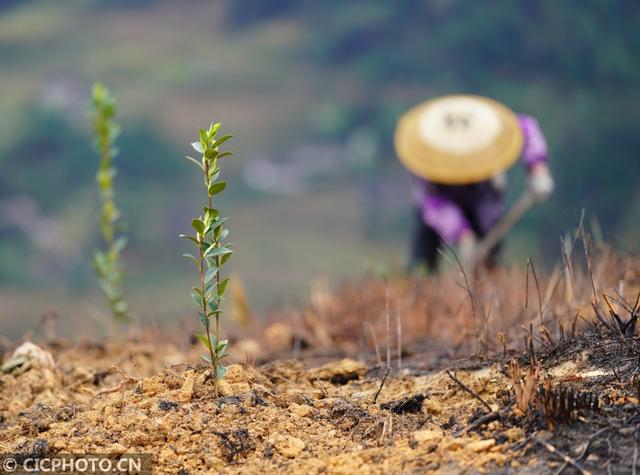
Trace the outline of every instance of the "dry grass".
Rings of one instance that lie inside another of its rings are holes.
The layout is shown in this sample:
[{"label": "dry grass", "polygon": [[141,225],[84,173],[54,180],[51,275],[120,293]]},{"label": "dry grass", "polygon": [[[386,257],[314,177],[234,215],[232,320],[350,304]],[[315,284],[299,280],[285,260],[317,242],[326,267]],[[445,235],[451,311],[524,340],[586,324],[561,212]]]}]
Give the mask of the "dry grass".
[{"label": "dry grass", "polygon": [[[398,277],[391,279],[368,277],[360,281],[346,284],[337,292],[330,291],[327,286],[312,287],[311,304],[306,310],[291,310],[291,318],[299,322],[306,322],[308,335],[314,335],[320,326],[326,336],[321,343],[310,336],[312,343],[336,346],[349,350],[374,351],[378,354],[385,354],[390,341],[400,340],[388,336],[389,320],[402,323],[395,331],[407,349],[424,348],[425,342],[444,347],[453,353],[501,353],[505,356],[523,348],[523,335],[541,348],[549,349],[575,335],[577,330],[598,321],[610,331],[635,335],[638,312],[637,298],[640,292],[640,259],[636,257],[622,257],[604,244],[593,246],[587,234],[580,230],[572,245],[563,247],[563,260],[545,275],[534,274],[532,265],[496,269],[490,272],[481,269],[476,275],[471,289],[467,289],[462,276],[455,272],[423,278]],[[586,249],[584,255],[572,249],[582,245]],[[391,348],[390,352],[397,358],[399,348]]]}]

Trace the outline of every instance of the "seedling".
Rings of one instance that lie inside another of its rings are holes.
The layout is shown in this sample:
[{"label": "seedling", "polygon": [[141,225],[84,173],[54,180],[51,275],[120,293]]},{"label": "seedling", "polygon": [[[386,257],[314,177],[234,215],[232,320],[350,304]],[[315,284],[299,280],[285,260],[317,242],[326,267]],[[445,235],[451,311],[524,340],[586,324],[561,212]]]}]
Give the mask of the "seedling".
[{"label": "seedling", "polygon": [[112,164],[113,158],[117,155],[118,151],[113,144],[120,132],[120,128],[113,120],[116,113],[115,101],[109,91],[101,83],[96,83],[93,88],[92,95],[92,109],[91,114],[96,136],[94,145],[100,157],[100,163],[96,176],[96,180],[99,188],[101,203],[100,225],[102,237],[104,242],[104,249],[95,251],[93,257],[93,266],[100,280],[100,285],[105,295],[113,315],[116,320],[123,322],[130,320],[127,304],[123,296],[123,274],[120,254],[126,245],[127,239],[125,235],[118,235],[117,224],[121,214],[116,205],[114,198],[113,181],[117,173],[116,169]]},{"label": "seedling", "polygon": [[[214,197],[223,191],[227,185],[225,181],[220,180],[221,169],[219,163],[220,159],[232,155],[232,152],[219,152],[220,146],[231,138],[231,135],[217,136],[221,123],[214,123],[208,130],[200,129],[199,140],[191,144],[194,150],[203,155],[199,160],[186,156],[202,172],[207,198],[207,202],[201,215],[191,222],[196,235],[180,235],[181,238],[187,239],[193,243],[197,252],[195,256],[191,254],[183,254],[195,263],[199,276],[199,285],[190,292],[199,309],[199,318],[205,333],[195,335],[208,350],[209,354],[201,358],[210,363],[217,393],[217,382],[225,376],[226,368],[220,364],[221,360],[229,355],[226,351],[228,339],[220,340],[220,319],[222,315],[222,301],[230,279],[221,277],[221,269],[232,255],[231,244],[223,244],[229,233],[224,225],[227,219],[220,216],[219,210],[214,207]],[[211,331],[212,318],[215,322],[214,334]]]}]

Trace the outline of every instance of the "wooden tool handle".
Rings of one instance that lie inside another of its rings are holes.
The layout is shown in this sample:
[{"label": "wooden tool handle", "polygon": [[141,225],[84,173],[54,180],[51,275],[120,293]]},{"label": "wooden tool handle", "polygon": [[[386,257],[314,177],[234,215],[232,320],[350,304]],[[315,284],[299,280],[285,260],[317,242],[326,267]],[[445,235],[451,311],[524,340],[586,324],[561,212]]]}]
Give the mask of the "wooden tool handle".
[{"label": "wooden tool handle", "polygon": [[536,199],[533,193],[527,189],[522,194],[518,200],[511,208],[508,212],[487,234],[478,244],[476,249],[476,253],[474,261],[479,264],[484,259],[490,251],[509,231],[536,202]]}]

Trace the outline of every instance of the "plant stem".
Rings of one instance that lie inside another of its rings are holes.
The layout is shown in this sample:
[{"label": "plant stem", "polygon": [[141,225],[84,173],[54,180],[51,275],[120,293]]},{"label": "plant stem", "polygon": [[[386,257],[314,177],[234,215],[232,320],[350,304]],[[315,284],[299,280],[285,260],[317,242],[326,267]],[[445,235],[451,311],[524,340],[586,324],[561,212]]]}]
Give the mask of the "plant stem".
[{"label": "plant stem", "polygon": [[[214,382],[214,390],[216,398],[218,394],[218,355],[219,333],[219,313],[215,312],[216,323],[215,338],[215,351],[210,344],[209,346]],[[205,159],[204,175],[205,173],[205,186],[208,194],[210,184],[209,169],[209,163]],[[210,323],[209,316],[205,312],[206,318],[206,333],[208,341],[211,343],[210,330]],[[216,281],[216,291],[219,280],[219,262],[217,256],[215,259],[217,270],[215,275]],[[202,277],[203,281],[203,304],[206,308],[206,303],[204,283],[204,277]],[[208,197],[208,207],[213,209],[213,201],[210,195]],[[202,250],[200,247],[201,265],[205,266],[202,258]],[[203,276],[202,271],[201,274]]]},{"label": "plant stem", "polygon": [[[205,295],[205,283],[204,279],[205,275],[204,266],[204,260],[201,242],[199,240],[199,271],[202,294],[202,309],[204,317],[204,325],[207,339],[209,343],[209,348],[212,368],[213,372],[214,380],[216,379],[216,365],[217,361],[215,359],[214,352],[211,345],[210,330],[210,324]],[[217,383],[216,385],[216,393],[217,391]]]},{"label": "plant stem", "polygon": [[[113,201],[109,193],[104,188],[102,192],[103,204],[103,208],[102,212],[103,216],[103,224],[102,231],[103,237],[108,248],[111,250],[114,239],[114,234],[112,224],[112,218],[106,210],[114,210]],[[101,172],[107,176],[109,190],[111,187],[111,179],[109,176],[108,171],[110,167],[110,153],[108,139],[106,136],[102,136],[100,141],[102,150],[101,168]]]},{"label": "plant stem", "polygon": [[[217,293],[219,288],[220,282],[220,257],[216,256],[214,259],[217,270],[215,274],[216,302],[215,320],[216,324],[215,327],[215,332],[216,344],[218,344],[220,340],[220,310],[221,300]],[[217,375],[218,355],[218,348],[216,347],[215,357],[215,361],[216,373],[215,372],[216,388],[218,379]],[[209,200],[209,207],[212,208],[213,206],[212,198],[210,195]],[[216,249],[220,246],[216,239]]]}]

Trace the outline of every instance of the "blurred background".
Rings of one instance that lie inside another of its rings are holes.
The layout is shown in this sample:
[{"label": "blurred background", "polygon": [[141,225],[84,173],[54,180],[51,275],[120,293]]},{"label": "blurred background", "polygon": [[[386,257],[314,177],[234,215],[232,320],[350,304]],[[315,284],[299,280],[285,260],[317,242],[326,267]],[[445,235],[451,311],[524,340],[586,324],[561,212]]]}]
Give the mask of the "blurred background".
[{"label": "blurred background", "polygon": [[[97,190],[93,180],[99,159],[91,147],[92,133],[86,110],[92,82],[103,81],[117,98],[123,134],[118,140],[116,195],[130,239],[126,252],[125,291],[137,316],[168,321],[194,312],[187,292],[195,278],[191,263],[180,257],[189,247],[177,238],[198,212],[203,193],[197,172],[184,158],[200,128],[221,120],[224,132],[236,136],[229,147],[236,155],[224,169],[230,185],[220,201],[238,251],[230,262],[256,312],[305,299],[310,281],[324,275],[334,282],[371,272],[389,275],[405,265],[410,217],[408,179],[393,153],[392,140],[396,120],[407,108],[430,97],[450,93],[472,93],[490,96],[538,118],[549,143],[557,190],[550,202],[532,211],[508,238],[507,261],[520,264],[529,256],[541,267],[559,258],[559,237],[576,225],[583,207],[601,235],[620,249],[637,251],[640,216],[640,133],[640,9],[634,1],[398,0],[394,1],[282,0],[1,0],[0,9],[0,333],[13,338],[51,309],[90,326],[108,313],[89,264],[91,252],[99,243]],[[515,168],[511,174],[512,201],[522,186],[523,172]]]}]

